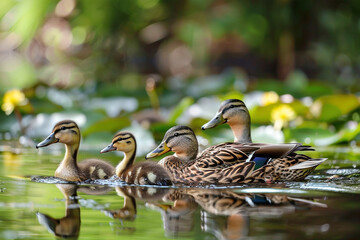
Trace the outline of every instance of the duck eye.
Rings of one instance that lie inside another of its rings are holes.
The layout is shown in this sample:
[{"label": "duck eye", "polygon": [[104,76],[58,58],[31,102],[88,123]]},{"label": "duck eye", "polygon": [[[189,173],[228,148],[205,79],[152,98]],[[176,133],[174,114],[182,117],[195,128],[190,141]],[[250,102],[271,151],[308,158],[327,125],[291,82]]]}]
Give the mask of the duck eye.
[{"label": "duck eye", "polygon": [[66,129],[65,126],[62,126],[60,130],[62,130],[62,131]]},{"label": "duck eye", "polygon": [[178,134],[180,133],[175,133],[174,135],[175,137],[180,135]]},{"label": "duck eye", "polygon": [[234,108],[236,106],[232,105],[231,104],[230,108]]},{"label": "duck eye", "polygon": [[118,141],[122,141],[122,138],[121,137],[116,140]]}]

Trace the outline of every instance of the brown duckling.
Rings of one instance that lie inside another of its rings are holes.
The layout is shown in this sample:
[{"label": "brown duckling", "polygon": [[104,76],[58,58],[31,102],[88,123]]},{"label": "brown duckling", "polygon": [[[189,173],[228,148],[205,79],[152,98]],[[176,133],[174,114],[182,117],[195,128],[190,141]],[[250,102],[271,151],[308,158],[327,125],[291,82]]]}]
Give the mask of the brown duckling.
[{"label": "brown duckling", "polygon": [[77,191],[77,186],[69,184],[58,184],[56,185],[63,194],[65,198],[65,202],[66,214],[63,218],[55,218],[49,215],[38,212],[36,213],[39,223],[45,226],[48,230],[51,233],[57,238],[77,239],[79,235],[81,222],[80,215],[80,206],[78,202]]},{"label": "brown duckling", "polygon": [[79,127],[74,121],[70,120],[65,120],[57,123],[54,127],[51,134],[44,140],[38,144],[37,144],[36,148],[45,147],[55,143],[61,143],[65,144],[66,151],[64,157],[62,161],[58,167],[55,172],[55,177],[61,178],[68,181],[81,181],[93,179],[107,179],[113,175],[114,175],[114,167],[110,164],[102,160],[98,159],[88,159],[77,163],[77,156],[79,148],[81,136]]},{"label": "brown duckling", "polygon": [[134,165],[133,164],[135,160],[136,152],[137,147],[135,137],[129,132],[119,132],[114,136],[111,144],[104,148],[101,152],[102,153],[110,152],[115,150],[124,152],[125,155],[123,160],[117,165],[115,170],[116,174],[121,180],[126,182],[130,184],[151,185],[164,185],[164,186],[172,184],[171,179],[165,170],[155,162],[149,161],[138,163]]}]

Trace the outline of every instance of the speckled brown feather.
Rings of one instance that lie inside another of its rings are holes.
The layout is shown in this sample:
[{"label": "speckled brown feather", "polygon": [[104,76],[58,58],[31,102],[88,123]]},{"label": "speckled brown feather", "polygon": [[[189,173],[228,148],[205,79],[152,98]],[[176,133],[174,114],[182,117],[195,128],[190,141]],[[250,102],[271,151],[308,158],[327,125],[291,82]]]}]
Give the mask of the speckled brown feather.
[{"label": "speckled brown feather", "polygon": [[[190,185],[199,184],[232,184],[237,183],[260,182],[264,180],[260,178],[264,175],[254,176],[252,174],[256,162],[244,162],[249,156],[239,150],[238,151],[241,157],[237,159],[238,163],[228,165],[224,164],[219,166],[210,167],[211,163],[219,160],[225,162],[231,154],[221,151],[214,151],[212,156],[209,152],[203,155],[200,155],[201,159],[197,159],[186,163],[181,161],[174,156],[168,156],[159,162],[169,173],[174,183],[192,184]],[[204,164],[205,160],[209,160],[210,164]],[[216,161],[211,157],[217,156]],[[220,157],[225,155],[225,160]],[[231,163],[234,163],[232,159]]]},{"label": "speckled brown feather", "polygon": [[207,123],[203,125],[202,130],[212,128],[222,124],[228,124],[231,128],[234,135],[234,141],[245,146],[256,147],[260,148],[252,155],[255,157],[263,157],[272,159],[267,165],[255,171],[254,173],[256,177],[265,173],[267,179],[286,181],[301,180],[307,176],[320,164],[327,159],[312,159],[306,155],[295,153],[299,151],[315,151],[312,147],[298,143],[276,144],[252,143],[250,131],[251,121],[249,112],[244,102],[238,99],[229,99],[222,102],[217,113],[214,118]]},{"label": "speckled brown feather", "polygon": [[[168,174],[165,170],[161,168],[160,169],[158,164],[154,162],[148,161],[146,162],[142,162],[134,165],[129,169],[128,169],[121,174],[120,179],[130,184],[151,185],[162,185],[167,186],[172,184],[171,180]],[[153,179],[148,176],[153,176],[154,178]]]}]

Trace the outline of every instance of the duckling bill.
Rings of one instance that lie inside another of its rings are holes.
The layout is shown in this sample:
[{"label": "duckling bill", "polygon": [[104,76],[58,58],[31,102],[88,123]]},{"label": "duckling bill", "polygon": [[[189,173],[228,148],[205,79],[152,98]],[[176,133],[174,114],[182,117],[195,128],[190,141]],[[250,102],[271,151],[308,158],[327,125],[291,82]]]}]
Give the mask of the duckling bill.
[{"label": "duckling bill", "polygon": [[52,144],[59,143],[65,144],[66,153],[63,159],[58,167],[55,172],[55,177],[61,178],[68,181],[82,181],[90,179],[106,179],[114,175],[114,167],[110,164],[102,160],[98,159],[90,159],[84,160],[77,164],[77,156],[79,148],[81,136],[79,127],[74,121],[70,120],[65,120],[57,123],[54,127],[50,135],[38,144],[37,143],[36,148],[46,147]]}]

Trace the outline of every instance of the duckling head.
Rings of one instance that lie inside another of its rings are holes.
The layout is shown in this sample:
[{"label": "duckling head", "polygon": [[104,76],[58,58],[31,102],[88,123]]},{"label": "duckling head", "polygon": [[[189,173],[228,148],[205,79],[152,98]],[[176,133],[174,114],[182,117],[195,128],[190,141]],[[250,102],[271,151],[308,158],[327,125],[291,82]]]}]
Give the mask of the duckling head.
[{"label": "duckling head", "polygon": [[192,129],[186,126],[174,126],[167,131],[162,141],[156,149],[146,155],[146,158],[151,158],[162,155],[170,151],[174,152],[176,157],[182,160],[186,161],[191,160],[196,158],[198,151],[198,142],[196,137]]},{"label": "duckling head", "polygon": [[134,135],[129,132],[119,132],[113,137],[112,141],[113,142],[99,152],[104,153],[112,151],[121,151],[125,153],[134,152],[135,149],[136,151],[136,141]]},{"label": "duckling head", "polygon": [[65,120],[57,123],[54,127],[51,134],[45,139],[41,142],[36,145],[36,148],[45,147],[58,142],[63,143],[67,145],[79,145],[80,141],[80,131],[78,126],[74,121],[70,120]]},{"label": "duckling head", "polygon": [[246,106],[244,102],[238,99],[229,99],[224,101],[223,101],[216,115],[208,122],[202,126],[202,130],[213,128],[219,125],[226,123],[230,125],[230,126],[239,125],[250,125],[250,115]]}]

